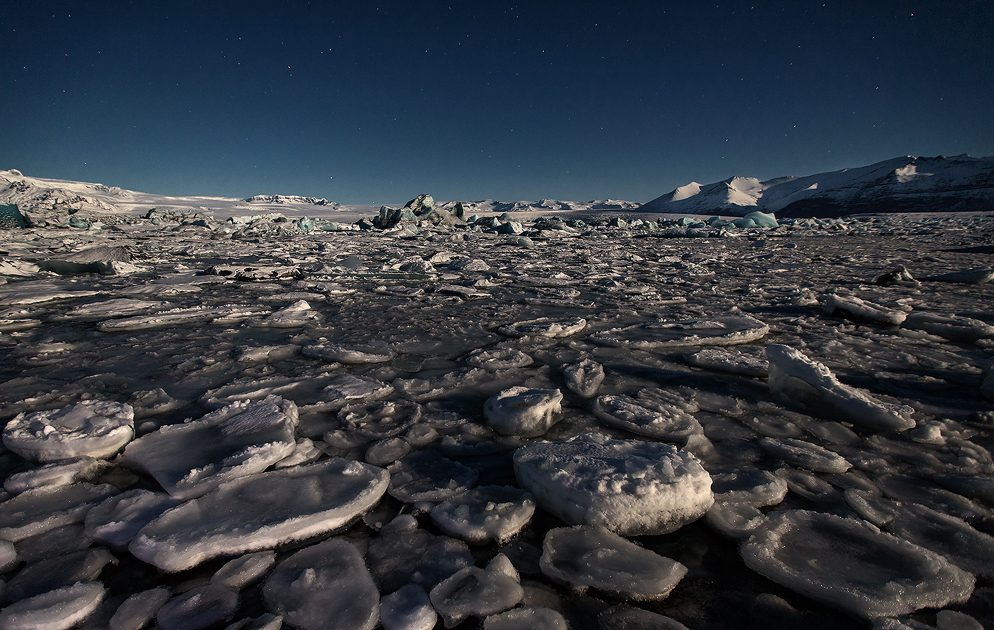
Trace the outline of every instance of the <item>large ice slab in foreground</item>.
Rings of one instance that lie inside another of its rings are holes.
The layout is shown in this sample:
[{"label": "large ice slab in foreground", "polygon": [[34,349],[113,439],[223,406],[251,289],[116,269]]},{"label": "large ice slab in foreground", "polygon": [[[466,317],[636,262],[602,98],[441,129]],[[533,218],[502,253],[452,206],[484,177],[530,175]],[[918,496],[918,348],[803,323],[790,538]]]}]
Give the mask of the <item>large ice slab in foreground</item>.
[{"label": "large ice slab in foreground", "polygon": [[674,445],[633,440],[614,440],[598,434],[584,434],[562,442],[538,442],[521,447],[514,453],[514,472],[521,486],[530,491],[539,506],[568,523],[602,526],[623,535],[644,535],[668,533],[703,516],[714,502],[710,476],[693,454],[678,450]]},{"label": "large ice slab in foreground", "polygon": [[571,528],[559,528],[550,530],[545,537],[540,565],[542,572],[550,578],[582,590],[591,587],[625,598],[640,600],[655,600],[665,598],[687,573],[688,569],[682,564],[643,548],[601,527],[578,526]]},{"label": "large ice slab in foreground", "polygon": [[182,499],[200,496],[224,481],[240,476],[260,472],[292,453],[296,446],[294,435],[298,417],[296,404],[276,396],[269,396],[261,401],[237,401],[198,420],[175,425],[168,425],[133,442],[124,450],[125,461],[153,476],[171,496]]},{"label": "large ice slab in foreground", "polygon": [[341,539],[333,539],[300,550],[281,562],[267,579],[263,587],[263,595],[267,608],[279,615],[291,626],[305,630],[321,630],[332,627],[342,630],[373,630],[379,619],[379,593],[362,557],[353,545]]},{"label": "large ice slab in foreground", "polygon": [[847,420],[871,430],[891,430],[902,431],[916,427],[916,423],[911,417],[914,409],[908,406],[882,403],[865,392],[841,383],[826,366],[810,359],[799,351],[783,345],[770,345],[766,351],[770,363],[768,383],[771,393],[814,408],[830,408]]},{"label": "large ice slab in foreground", "polygon": [[7,448],[30,461],[47,462],[83,456],[99,459],[109,457],[118,451],[134,437],[134,411],[130,405],[110,401],[88,400],[59,409],[19,414],[7,424],[3,432],[3,443]]},{"label": "large ice slab in foreground", "polygon": [[317,463],[248,476],[229,481],[206,495],[183,504],[167,512],[141,530],[128,547],[136,557],[169,572],[185,570],[213,557],[262,550],[340,530],[374,506],[387,489],[388,476],[385,470],[362,463],[334,458]]},{"label": "large ice slab in foreground", "polygon": [[888,534],[883,533],[862,522],[828,514],[797,510],[769,514],[756,531],[739,549],[747,566],[776,582],[819,601],[868,619],[906,614],[925,607],[942,607],[950,603],[966,601],[974,589],[974,577],[951,564],[942,556]]},{"label": "large ice slab in foreground", "polygon": [[65,630],[76,625],[91,615],[103,600],[106,590],[100,582],[80,582],[70,586],[61,588],[14,603],[0,611],[0,630]]},{"label": "large ice slab in foreground", "polygon": [[740,315],[681,321],[664,321],[639,324],[623,328],[612,329],[590,335],[589,340],[597,344],[614,347],[626,347],[649,351],[665,352],[671,349],[695,346],[724,346],[748,343],[763,338],[769,331],[769,326],[761,321],[750,316]]}]

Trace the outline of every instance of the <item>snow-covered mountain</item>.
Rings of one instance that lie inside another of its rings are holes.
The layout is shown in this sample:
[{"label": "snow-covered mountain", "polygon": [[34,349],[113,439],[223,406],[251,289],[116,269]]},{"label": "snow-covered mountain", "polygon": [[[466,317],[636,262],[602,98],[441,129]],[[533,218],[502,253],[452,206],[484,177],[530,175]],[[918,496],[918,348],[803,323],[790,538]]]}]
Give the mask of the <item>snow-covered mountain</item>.
[{"label": "snow-covered mountain", "polygon": [[783,217],[821,216],[826,217],[860,213],[885,212],[994,211],[994,157],[973,158],[965,156],[927,158],[908,156],[895,158],[867,166],[800,177],[783,177],[764,181],[753,177],[736,177],[706,185],[693,182],[640,206],[639,211],[689,214],[710,214],[743,215],[755,210],[774,212]]}]

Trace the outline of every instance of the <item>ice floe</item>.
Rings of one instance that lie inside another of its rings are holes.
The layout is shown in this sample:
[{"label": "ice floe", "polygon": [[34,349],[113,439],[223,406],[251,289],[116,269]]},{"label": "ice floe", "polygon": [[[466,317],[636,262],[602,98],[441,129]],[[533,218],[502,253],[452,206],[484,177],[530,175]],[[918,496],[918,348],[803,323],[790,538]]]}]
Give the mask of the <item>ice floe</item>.
[{"label": "ice floe", "polygon": [[741,315],[679,321],[663,321],[640,324],[624,328],[611,329],[590,335],[590,341],[600,345],[616,347],[627,347],[647,351],[662,352],[694,346],[726,346],[752,342],[762,338],[769,333],[769,326],[758,319],[749,316]]},{"label": "ice floe", "polygon": [[106,458],[112,456],[134,438],[134,411],[130,405],[110,401],[88,400],[60,409],[19,414],[7,424],[3,432],[3,442],[6,447],[30,461],[47,462],[78,457]]},{"label": "ice floe", "polygon": [[950,603],[966,601],[974,589],[974,578],[933,552],[877,530],[859,521],[828,514],[797,510],[789,510],[768,515],[752,536],[741,545],[740,552],[747,566],[776,582],[812,598],[870,620],[882,616],[899,616],[927,607],[942,607]]},{"label": "ice floe", "polygon": [[688,572],[686,566],[641,547],[601,527],[578,526],[570,528],[551,529],[544,538],[541,571],[552,579],[583,591],[591,587],[626,599],[643,600],[655,600],[665,598]]},{"label": "ice floe", "polygon": [[561,403],[563,396],[559,389],[531,389],[526,387],[516,386],[503,391],[487,400],[484,406],[484,413],[488,425],[500,434],[533,437],[544,435],[558,419],[562,412]]},{"label": "ice floe", "polygon": [[489,566],[485,570],[472,565],[458,571],[433,587],[429,593],[431,602],[436,611],[442,618],[446,628],[454,627],[469,617],[484,617],[508,610],[520,602],[524,594],[519,579],[508,575],[497,567]]},{"label": "ice floe", "polygon": [[115,487],[108,484],[94,485],[82,482],[63,486],[48,487],[29,490],[0,503],[0,538],[16,542],[66,525],[83,522],[87,513],[95,504],[119,492]]},{"label": "ice floe", "polygon": [[269,549],[279,545],[341,530],[374,506],[386,490],[388,482],[387,471],[361,463],[333,458],[313,464],[246,476],[229,481],[205,495],[170,510],[141,529],[128,547],[135,556],[165,571],[182,571],[213,557]]},{"label": "ice floe", "polygon": [[563,338],[577,334],[586,328],[588,322],[583,318],[573,318],[565,320],[555,320],[548,318],[537,319],[514,323],[498,328],[498,332],[511,337],[518,337],[531,336],[553,338]]},{"label": "ice floe", "polygon": [[586,358],[579,362],[566,366],[564,373],[565,380],[568,388],[581,397],[590,398],[596,395],[605,378],[605,372],[603,366],[592,359]]},{"label": "ice floe", "polygon": [[535,503],[530,494],[516,488],[504,486],[481,486],[434,506],[431,510],[431,517],[435,524],[445,533],[473,544],[484,544],[492,541],[502,545],[519,532],[530,520],[535,510]]},{"label": "ice floe", "polygon": [[107,591],[100,582],[81,582],[69,586],[56,589],[12,604],[0,611],[0,630],[67,630],[89,617],[98,608]]},{"label": "ice floe", "polygon": [[591,408],[592,413],[608,425],[621,428],[640,435],[671,441],[684,442],[691,434],[699,434],[704,431],[695,418],[682,409],[675,405],[662,404],[648,397],[634,398],[623,394],[599,396],[594,402]]},{"label": "ice floe", "polygon": [[514,453],[514,470],[519,483],[531,493],[539,506],[568,523],[602,526],[623,535],[661,534],[670,532],[703,516],[714,502],[710,476],[695,456],[672,445],[631,440],[613,440],[598,434],[584,434],[562,442],[539,442],[521,447]]}]

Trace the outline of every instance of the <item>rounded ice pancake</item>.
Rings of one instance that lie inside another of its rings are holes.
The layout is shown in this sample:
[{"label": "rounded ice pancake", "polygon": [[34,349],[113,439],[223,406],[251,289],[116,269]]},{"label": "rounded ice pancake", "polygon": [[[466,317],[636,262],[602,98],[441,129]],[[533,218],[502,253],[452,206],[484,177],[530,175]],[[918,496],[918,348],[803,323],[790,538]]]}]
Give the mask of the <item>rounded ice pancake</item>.
[{"label": "rounded ice pancake", "polygon": [[605,378],[605,372],[603,366],[588,357],[579,362],[566,366],[564,370],[564,377],[568,388],[578,395],[584,398],[590,398],[596,395]]},{"label": "rounded ice pancake", "polygon": [[78,624],[92,614],[103,600],[106,590],[101,582],[80,582],[71,586],[60,588],[14,603],[0,611],[0,630],[22,630],[28,628],[51,630],[66,630]]},{"label": "rounded ice pancake", "polygon": [[487,400],[484,406],[484,413],[488,425],[500,434],[533,437],[544,435],[559,418],[563,396],[559,389],[532,389],[516,386],[501,392]]},{"label": "rounded ice pancake", "polygon": [[537,319],[514,323],[498,328],[499,333],[513,337],[522,337],[529,336],[553,338],[565,338],[581,332],[587,326],[587,321],[583,318],[572,318],[564,320],[555,320],[551,318],[539,318]]},{"label": "rounded ice pancake", "polygon": [[672,445],[636,440],[615,440],[599,434],[584,434],[562,442],[538,442],[521,447],[514,454],[514,471],[520,485],[531,493],[540,507],[568,523],[602,526],[622,535],[648,535],[669,533],[703,516],[714,502],[710,476],[695,456]]},{"label": "rounded ice pancake", "polygon": [[84,456],[99,459],[110,457],[134,438],[134,411],[130,405],[110,401],[88,400],[60,409],[19,414],[5,426],[2,438],[4,445],[10,450],[30,461],[43,463]]},{"label": "rounded ice pancake", "polygon": [[740,553],[747,566],[775,582],[831,606],[837,607],[866,619],[907,614],[926,607],[940,608],[948,604],[965,601],[973,591],[975,577],[953,565],[940,555],[891,535],[882,533],[866,523],[833,515],[799,510],[789,510],[768,515],[752,536],[740,546]]},{"label": "rounded ice pancake", "polygon": [[300,550],[279,563],[264,583],[262,591],[266,607],[275,614],[282,616],[290,626],[303,630],[323,630],[332,626],[340,630],[372,630],[379,621],[379,593],[361,555],[352,544],[340,539],[332,539]]},{"label": "rounded ice pancake", "polygon": [[654,600],[665,598],[687,573],[688,569],[682,564],[643,548],[601,527],[578,526],[570,528],[555,528],[546,533],[540,566],[543,573],[554,580],[582,590],[592,587],[627,599]]},{"label": "rounded ice pancake", "polygon": [[437,505],[431,511],[431,518],[443,532],[473,544],[485,544],[492,541],[502,544],[514,536],[530,521],[535,509],[535,503],[530,494],[517,488],[505,486],[481,486]]},{"label": "rounded ice pancake", "polygon": [[685,441],[689,435],[703,433],[703,429],[695,418],[677,406],[664,404],[648,399],[636,399],[623,394],[599,396],[594,402],[591,410],[604,424],[625,429],[636,434],[672,441]]},{"label": "rounded ice pancake", "polygon": [[607,330],[593,334],[588,338],[595,344],[613,347],[625,347],[642,350],[660,352],[693,346],[725,346],[752,342],[762,338],[769,332],[769,326],[761,321],[750,316],[740,315],[678,321],[663,321],[638,324],[632,326]]},{"label": "rounded ice pancake", "polygon": [[225,483],[207,494],[170,510],[141,529],[128,547],[134,556],[167,572],[183,571],[214,557],[270,549],[281,545],[335,532],[346,527],[374,506],[386,491],[389,478],[385,470],[357,462],[334,458],[311,464],[241,477]]}]

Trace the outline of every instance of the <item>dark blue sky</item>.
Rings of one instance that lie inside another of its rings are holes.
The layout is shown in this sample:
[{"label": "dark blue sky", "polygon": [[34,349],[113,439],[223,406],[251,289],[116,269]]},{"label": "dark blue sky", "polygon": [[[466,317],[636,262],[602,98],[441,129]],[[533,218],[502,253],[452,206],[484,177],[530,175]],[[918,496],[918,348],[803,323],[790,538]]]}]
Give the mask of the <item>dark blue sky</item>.
[{"label": "dark blue sky", "polygon": [[88,1],[5,0],[0,10],[1,119],[0,168],[18,168],[28,175],[90,181],[161,194],[239,196],[272,193],[314,195],[345,203],[398,202],[427,191],[438,199],[650,199],[692,180],[705,183],[736,175],[771,177],[858,166],[900,155],[994,155],[994,4],[988,0],[889,2],[622,2],[416,2]]}]

